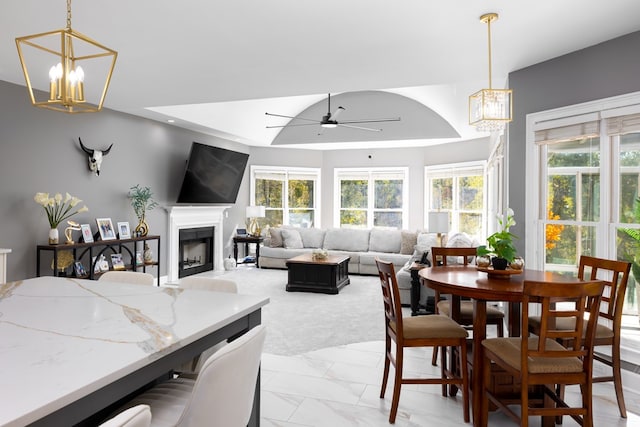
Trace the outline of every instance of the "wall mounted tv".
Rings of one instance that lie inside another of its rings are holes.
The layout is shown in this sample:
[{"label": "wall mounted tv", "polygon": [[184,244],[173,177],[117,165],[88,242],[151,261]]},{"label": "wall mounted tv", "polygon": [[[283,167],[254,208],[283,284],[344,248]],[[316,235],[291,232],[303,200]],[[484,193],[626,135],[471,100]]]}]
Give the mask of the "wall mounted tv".
[{"label": "wall mounted tv", "polygon": [[178,196],[177,203],[188,204],[232,204],[236,202],[237,196],[247,163],[249,155],[247,154],[193,142],[190,152],[182,185]]}]

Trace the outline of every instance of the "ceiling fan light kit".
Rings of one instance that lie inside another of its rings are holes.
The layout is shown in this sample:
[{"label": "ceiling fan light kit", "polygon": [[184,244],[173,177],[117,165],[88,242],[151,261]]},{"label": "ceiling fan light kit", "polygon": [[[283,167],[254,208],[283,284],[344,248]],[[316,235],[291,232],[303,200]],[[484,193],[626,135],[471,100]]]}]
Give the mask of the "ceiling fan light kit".
[{"label": "ceiling fan light kit", "polygon": [[[265,114],[269,116],[288,118],[292,120],[284,125],[270,126],[266,126],[266,128],[282,128],[296,126],[320,125],[321,129],[318,135],[321,135],[322,129],[329,129],[341,127],[377,132],[383,131],[379,128],[373,128],[360,126],[356,126],[356,124],[381,122],[400,121],[400,117],[395,118],[373,119],[350,120],[337,122],[337,117],[346,109],[340,106],[332,113],[331,110],[331,94],[328,94],[327,102],[328,106],[326,115],[323,115],[321,120],[310,119],[297,116],[289,116],[270,113],[266,112]],[[308,123],[290,123],[294,120],[302,120]]]},{"label": "ceiling fan light kit", "polygon": [[489,88],[480,90],[469,97],[469,124],[476,127],[477,131],[499,131],[503,130],[507,123],[512,121],[512,98],[513,94],[511,89],[492,89],[492,82],[491,51],[491,23],[499,18],[497,13],[487,13],[480,17],[481,22],[486,23],[488,30]]},{"label": "ceiling fan light kit", "polygon": [[[117,57],[117,52],[72,29],[71,24],[71,0],[67,0],[67,26],[63,29],[16,38],[16,46],[32,104],[38,107],[69,113],[94,112],[100,111],[104,102]],[[48,92],[43,91],[48,86]]]}]

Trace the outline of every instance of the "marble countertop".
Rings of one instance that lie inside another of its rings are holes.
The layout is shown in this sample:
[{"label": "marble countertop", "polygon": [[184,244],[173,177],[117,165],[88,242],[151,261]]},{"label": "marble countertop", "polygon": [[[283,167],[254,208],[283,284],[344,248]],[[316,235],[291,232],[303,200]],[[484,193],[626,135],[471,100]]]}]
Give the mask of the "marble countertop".
[{"label": "marble countertop", "polygon": [[268,303],[267,297],[212,292],[53,277],[49,276],[0,284],[0,426],[18,426],[28,424],[144,366],[165,354],[194,341],[258,309]]}]

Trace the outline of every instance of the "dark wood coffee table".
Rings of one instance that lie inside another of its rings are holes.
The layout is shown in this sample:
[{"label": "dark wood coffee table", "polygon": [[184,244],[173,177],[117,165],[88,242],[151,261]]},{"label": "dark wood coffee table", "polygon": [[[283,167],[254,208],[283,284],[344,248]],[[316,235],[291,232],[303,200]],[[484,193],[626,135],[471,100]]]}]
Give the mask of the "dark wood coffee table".
[{"label": "dark wood coffee table", "polygon": [[311,292],[333,294],[338,294],[340,289],[349,284],[350,280],[348,276],[348,264],[350,257],[346,256],[334,256],[330,255],[325,259],[314,259],[311,253],[297,256],[286,261],[288,272],[288,282],[286,286],[286,291],[296,291]]}]

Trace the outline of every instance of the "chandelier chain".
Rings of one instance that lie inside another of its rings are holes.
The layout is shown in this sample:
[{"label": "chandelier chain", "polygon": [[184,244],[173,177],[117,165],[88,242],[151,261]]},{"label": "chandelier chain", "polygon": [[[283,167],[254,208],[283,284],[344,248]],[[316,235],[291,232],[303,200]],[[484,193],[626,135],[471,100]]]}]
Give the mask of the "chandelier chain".
[{"label": "chandelier chain", "polygon": [[[489,82],[489,89],[492,89],[492,62],[491,57],[492,59],[491,42],[491,23],[493,19],[494,18],[489,18],[488,20],[487,18],[488,38],[488,60]],[[69,2],[72,0],[68,0]]]},{"label": "chandelier chain", "polygon": [[73,0],[67,0],[67,28],[70,29],[71,29],[71,1]]}]

